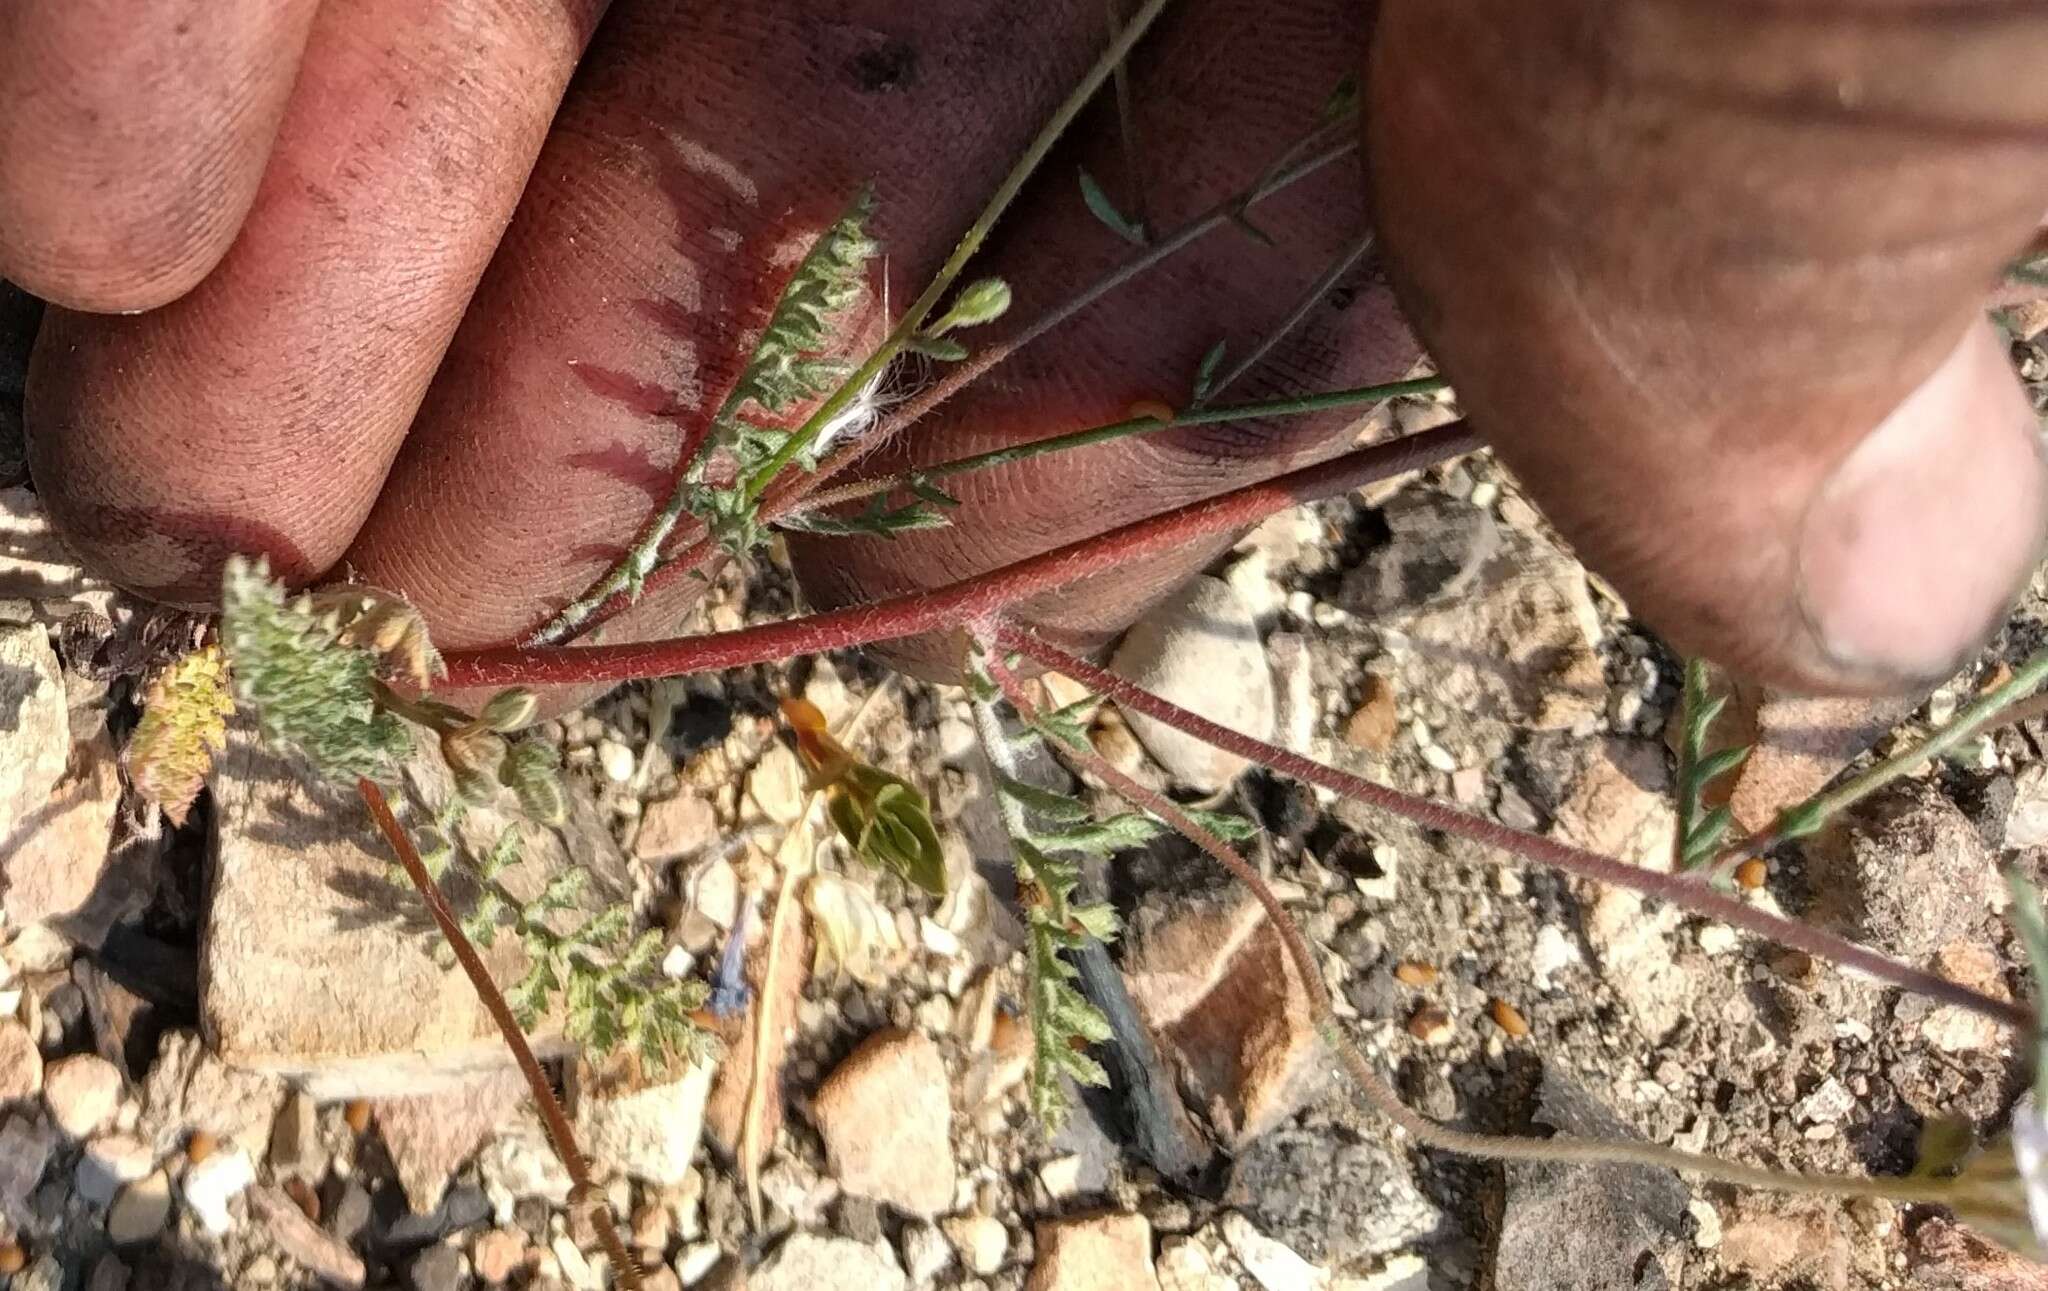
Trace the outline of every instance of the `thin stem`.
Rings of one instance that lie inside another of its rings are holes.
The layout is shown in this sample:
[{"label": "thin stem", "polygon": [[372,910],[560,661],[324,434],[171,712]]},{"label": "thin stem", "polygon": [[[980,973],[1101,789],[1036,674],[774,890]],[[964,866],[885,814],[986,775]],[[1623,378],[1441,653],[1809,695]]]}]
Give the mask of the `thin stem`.
[{"label": "thin stem", "polygon": [[1750,857],[1761,855],[1784,842],[1816,832],[1833,816],[1945,754],[2004,718],[2009,707],[2039,688],[2048,677],[2048,648],[2032,654],[2007,682],[1977,700],[1939,732],[1850,778],[1840,786],[1817,793],[1798,805],[1780,813],[1770,825],[1731,846],[1715,862],[1715,872],[1721,872]]},{"label": "thin stem", "polygon": [[2032,1027],[2032,1015],[2019,1004],[1998,1000],[1806,924],[1767,913],[1687,877],[1644,869],[1379,785],[1219,725],[1163,699],[1023,629],[1006,624],[997,629],[997,642],[1066,675],[1131,710],[1144,713],[1226,751],[1423,826],[1596,882],[1623,887],[1740,928],[1777,943],[1853,969],[1906,990],[1951,1003],[2023,1030]]},{"label": "thin stem", "polygon": [[1459,422],[1350,453],[1111,530],[948,585],[871,604],[703,636],[580,648],[502,647],[447,655],[445,684],[454,687],[612,682],[730,668],[913,635],[936,629],[950,629],[1034,595],[1131,562],[1178,548],[1199,537],[1237,531],[1295,504],[1337,494],[1461,454],[1477,446],[1476,437]]},{"label": "thin stem", "polygon": [[[1129,206],[1132,218],[1142,228],[1149,228],[1144,172],[1128,58],[1118,60],[1114,73],[1114,90],[1124,162]],[[1122,0],[1105,0],[1109,29],[1113,35],[1122,23]]]},{"label": "thin stem", "polygon": [[[1136,807],[1164,821],[1216,861],[1251,892],[1275,930],[1302,984],[1319,1031],[1372,1106],[1424,1145],[1440,1150],[1488,1159],[1578,1164],[1634,1164],[1690,1172],[1721,1182],[1793,1192],[1869,1195],[1907,1200],[1940,1201],[1947,1182],[1930,1179],[1798,1174],[1767,1169],[1647,1143],[1560,1136],[1544,1139],[1473,1132],[1449,1126],[1410,1109],[1356,1048],[1336,1018],[1332,998],[1308,941],[1270,886],[1241,855],[1166,797],[1137,783],[1091,750],[1062,745],[1062,751],[1084,770]],[[1037,711],[1013,673],[1001,663],[998,651],[990,650],[985,661],[990,675],[1027,723],[1038,721]]]},{"label": "thin stem", "polygon": [[598,1237],[619,1276],[621,1286],[639,1291],[643,1284],[639,1266],[623,1245],[566,1116],[510,1008],[378,786],[368,778],[358,778],[356,788],[373,819],[427,907],[435,923],[502,1036],[528,1086],[550,1140],[572,1181],[572,1197],[587,1205]]},{"label": "thin stem", "polygon": [[[950,369],[944,377],[886,417],[872,433],[858,437],[826,458],[817,471],[791,474],[777,481],[762,499],[761,518],[769,523],[798,509],[811,492],[890,440],[1010,357],[1111,292],[1206,235],[1233,223],[1244,210],[1321,170],[1326,165],[1351,153],[1357,145],[1351,133],[1298,163],[1277,165],[1241,194],[1232,197],[1110,272],[1043,316],[1011,340],[992,343]],[[722,549],[700,533],[689,546],[654,566],[643,582],[641,596],[651,596],[700,571]],[[573,629],[548,642],[529,637],[527,645],[562,644],[576,639],[631,608],[637,599],[620,589],[611,593]],[[1326,123],[1289,150],[1290,157],[1331,133]]]},{"label": "thin stem", "polygon": [[1707,664],[1703,658],[1687,658],[1684,668],[1679,715],[1680,738],[1674,782],[1677,787],[1676,802],[1676,827],[1672,846],[1674,871],[1684,868],[1683,859],[1695,825],[1694,812],[1696,797],[1690,789],[1697,749],[1693,734],[1694,717],[1708,701]]},{"label": "thin stem", "polygon": [[[1214,231],[1232,225],[1244,211],[1356,150],[1356,139],[1348,137],[1292,165],[1278,169],[1242,193],[1231,196],[1175,232],[1154,243],[1039,318],[1012,337],[984,347],[950,369],[943,378],[901,406],[878,427],[828,457],[812,480],[830,479],[893,438],[997,366],[1131,280]],[[792,490],[804,487],[804,476],[790,482]]]},{"label": "thin stem", "polygon": [[[759,1180],[759,1161],[764,1149],[761,1138],[773,1034],[775,990],[789,908],[793,907],[795,887],[811,865],[802,843],[811,837],[811,818],[825,791],[820,787],[808,791],[799,815],[778,846],[778,867],[781,877],[769,925],[769,941],[762,971],[761,988],[755,1019],[749,1079],[742,1120],[740,1156],[752,1221],[757,1232],[765,1231]],[[870,690],[839,736],[850,748],[875,704],[892,688],[892,677]]]},{"label": "thin stem", "polygon": [[1220,395],[1265,360],[1286,336],[1294,331],[1344,276],[1360,262],[1373,246],[1374,236],[1369,230],[1339,253],[1329,266],[1303,293],[1289,313],[1260,339],[1258,343],[1213,383],[1200,402],[1204,405],[1209,397]]},{"label": "thin stem", "polygon": [[943,462],[894,475],[855,482],[814,493],[791,511],[799,515],[912,485],[990,469],[1033,458],[1182,427],[1264,418],[1301,415],[1382,402],[1399,397],[1431,393],[1448,387],[1447,380],[1435,376],[1293,398],[1183,411],[1168,418],[1141,416]]},{"label": "thin stem", "polygon": [[746,483],[746,498],[757,501],[782,469],[805,453],[824,428],[874,381],[918,331],[1067,126],[1078,115],[1164,9],[1169,0],[1146,0],[1129,23],[1124,26],[1036,135],[933,278],[873,354],[836,390]]}]

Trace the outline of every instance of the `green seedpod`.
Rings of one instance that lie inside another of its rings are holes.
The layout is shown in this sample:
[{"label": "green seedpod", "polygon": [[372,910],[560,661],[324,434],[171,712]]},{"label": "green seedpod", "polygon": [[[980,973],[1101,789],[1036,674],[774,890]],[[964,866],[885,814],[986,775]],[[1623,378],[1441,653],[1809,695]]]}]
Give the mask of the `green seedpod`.
[{"label": "green seedpod", "polygon": [[865,862],[889,869],[934,895],[943,896],[947,890],[943,854],[925,796],[903,779],[868,765],[855,763],[827,791],[827,809],[836,830]]}]

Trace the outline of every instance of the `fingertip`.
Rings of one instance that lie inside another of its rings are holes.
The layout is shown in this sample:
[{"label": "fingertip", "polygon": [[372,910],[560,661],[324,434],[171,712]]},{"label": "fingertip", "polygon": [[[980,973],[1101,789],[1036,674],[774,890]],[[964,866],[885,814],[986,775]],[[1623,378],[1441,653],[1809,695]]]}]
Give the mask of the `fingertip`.
[{"label": "fingertip", "polygon": [[2012,371],[1996,332],[1988,323],[1974,322],[1948,357],[1836,466],[1816,490],[1797,534],[1798,601],[1817,679],[1837,689],[1901,691],[1950,675],[1995,626],[2040,559],[2048,516],[2048,475],[2037,417]]}]

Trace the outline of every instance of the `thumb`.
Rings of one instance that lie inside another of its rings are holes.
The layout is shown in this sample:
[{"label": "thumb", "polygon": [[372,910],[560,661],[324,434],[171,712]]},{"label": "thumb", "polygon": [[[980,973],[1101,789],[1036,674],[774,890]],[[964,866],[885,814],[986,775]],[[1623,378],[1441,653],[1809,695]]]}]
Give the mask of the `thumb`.
[{"label": "thumb", "polygon": [[2034,72],[2048,56],[2048,14],[2032,6],[1716,6],[1680,0],[1528,6],[1491,0],[1387,0],[1372,55],[1368,141],[1376,218],[1406,306],[1478,425],[1567,536],[1675,645],[1783,687],[1862,692],[1898,691],[1950,671],[1995,623],[2039,556],[2048,495],[2036,418],[1981,310],[1986,289],[2048,210],[2048,91]]}]

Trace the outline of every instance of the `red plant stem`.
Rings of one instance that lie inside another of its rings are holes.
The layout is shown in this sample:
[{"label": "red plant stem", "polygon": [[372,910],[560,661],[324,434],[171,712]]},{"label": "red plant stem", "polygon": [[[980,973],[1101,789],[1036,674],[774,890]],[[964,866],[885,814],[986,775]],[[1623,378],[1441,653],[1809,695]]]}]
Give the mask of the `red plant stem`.
[{"label": "red plant stem", "polygon": [[573,1182],[572,1195],[588,1199],[597,1235],[618,1274],[621,1286],[639,1291],[643,1285],[638,1264],[624,1248],[576,1142],[566,1116],[512,1012],[422,860],[403,826],[398,822],[379,786],[367,778],[358,778],[356,787],[370,814],[422,898],[438,928],[500,1032],[528,1086],[554,1148]]},{"label": "red plant stem", "polygon": [[[1322,977],[1309,942],[1271,888],[1242,856],[1165,796],[1145,787],[1115,768],[1091,748],[1061,747],[1061,754],[1130,803],[1169,824],[1246,886],[1267,916],[1297,972],[1318,1031],[1370,1104],[1425,1146],[1487,1159],[1582,1164],[1633,1164],[1689,1172],[1726,1183],[1810,1194],[1869,1195],[1912,1201],[1945,1202],[1948,1180],[1789,1173],[1643,1142],[1559,1136],[1539,1138],[1469,1131],[1437,1121],[1409,1108],[1365,1058],[1336,1018],[1331,993]],[[1039,715],[1018,681],[993,649],[983,657],[990,676],[1027,723],[1036,724]],[[1001,637],[1000,625],[984,620],[974,625],[977,638],[985,643]]]},{"label": "red plant stem", "polygon": [[1620,886],[1746,930],[1774,942],[1855,970],[1913,992],[1958,1005],[2026,1031],[2033,1025],[2029,1010],[2015,1003],[1998,1000],[1803,923],[1767,913],[1682,876],[1643,869],[1379,785],[1219,725],[1159,697],[1014,625],[1002,624],[995,629],[997,642],[1118,702],[1238,756],[1419,824],[1604,884]]},{"label": "red plant stem", "polygon": [[1118,566],[1177,548],[1197,538],[1244,528],[1290,506],[1341,493],[1470,451],[1479,441],[1461,422],[1361,450],[1107,531],[952,584],[867,605],[702,636],[582,648],[505,647],[448,654],[445,685],[451,687],[606,683],[732,668],[957,627],[1028,598]]}]

